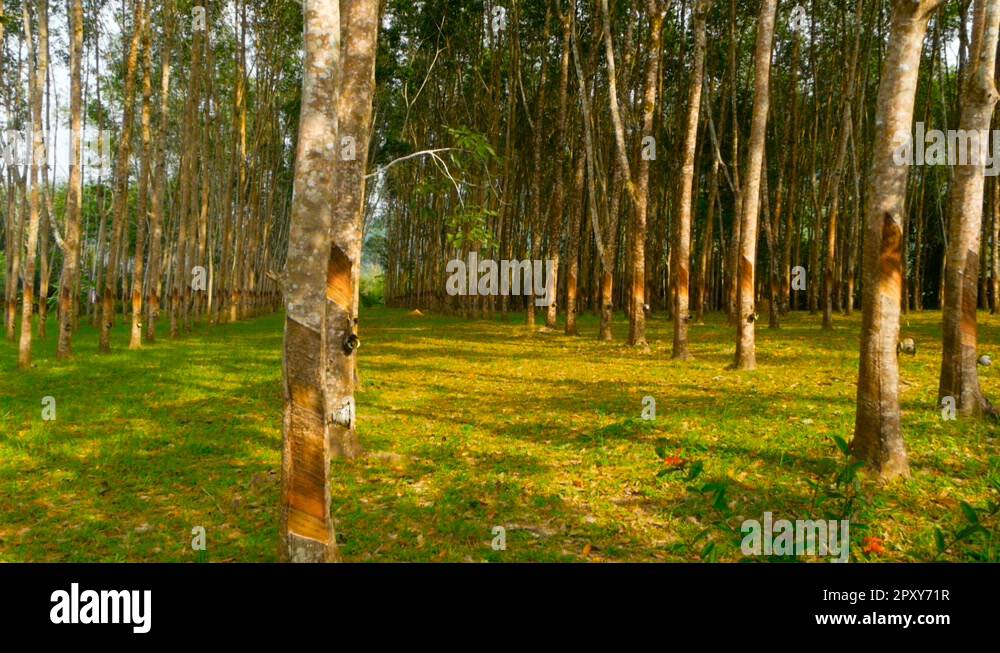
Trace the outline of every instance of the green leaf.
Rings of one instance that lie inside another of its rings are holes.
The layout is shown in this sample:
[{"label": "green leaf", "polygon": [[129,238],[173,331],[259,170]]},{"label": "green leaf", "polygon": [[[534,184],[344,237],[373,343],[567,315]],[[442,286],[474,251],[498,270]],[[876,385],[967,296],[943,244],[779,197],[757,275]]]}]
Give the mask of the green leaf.
[{"label": "green leaf", "polygon": [[935,540],[938,554],[942,554],[946,550],[946,545],[944,535],[940,528],[935,528]]},{"label": "green leaf", "polygon": [[834,435],[833,438],[836,442],[837,446],[844,455],[849,455],[851,454],[849,446],[845,439],[839,436]]},{"label": "green leaf", "polygon": [[978,524],[979,520],[978,515],[976,511],[971,505],[964,501],[963,500],[960,504],[962,510],[966,518],[970,523],[974,524]]},{"label": "green leaf", "polygon": [[726,490],[724,486],[714,496],[713,507],[720,512],[726,512],[730,509],[726,500]]},{"label": "green leaf", "polygon": [[699,460],[694,462],[691,467],[687,475],[685,480],[689,482],[694,480],[702,473],[704,466],[704,462]]},{"label": "green leaf", "polygon": [[963,529],[956,534],[956,540],[961,541],[966,539],[977,532],[981,532],[988,535],[988,531],[979,524],[973,524]]},{"label": "green leaf", "polygon": [[858,461],[845,467],[838,476],[837,483],[839,485],[846,485],[851,483],[855,478],[858,470],[863,466],[863,462]]}]

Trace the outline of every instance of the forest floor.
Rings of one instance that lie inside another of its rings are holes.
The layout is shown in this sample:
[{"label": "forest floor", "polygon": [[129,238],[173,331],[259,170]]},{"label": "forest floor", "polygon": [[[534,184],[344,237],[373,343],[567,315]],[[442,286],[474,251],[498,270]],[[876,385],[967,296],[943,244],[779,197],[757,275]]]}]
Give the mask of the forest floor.
[{"label": "forest floor", "polygon": [[[860,316],[837,317],[835,331],[822,332],[819,317],[792,313],[778,330],[758,328],[758,371],[729,372],[734,333],[719,314],[691,328],[692,362],[670,361],[671,324],[660,314],[649,322],[650,354],[595,340],[597,319],[587,314],[580,320],[580,337],[528,332],[519,314],[506,323],[437,316],[409,317],[407,311],[378,308],[363,311],[360,356],[363,389],[357,394],[359,433],[368,455],[354,461],[334,460],[332,505],[341,552],[348,561],[680,561],[741,560],[739,527],[744,519],[826,519],[846,509],[831,480],[845,464],[834,435],[849,441],[853,427]],[[196,331],[188,337],[128,351],[126,325],[116,326],[114,354],[97,355],[97,333],[85,326],[75,341],[76,358],[68,363],[55,360],[55,320],[29,374],[16,371],[16,346],[0,340],[0,561],[267,561],[276,560],[282,402],[281,371],[282,317],[269,317]],[[851,523],[851,560],[925,561],[937,556],[936,527],[947,539],[968,522],[961,502],[980,509],[996,498],[1000,477],[997,425],[943,420],[936,398],[940,353],[940,313],[904,315],[903,335],[916,338],[919,353],[901,358],[904,427],[913,479],[880,489],[864,476]],[[945,560],[997,559],[997,541],[979,533],[945,551]],[[982,351],[1000,361],[999,318],[980,314]],[[987,396],[1000,397],[999,364],[979,370]],[[192,551],[193,527],[206,530],[207,551]],[[506,550],[494,550],[494,526],[506,528]],[[641,419],[646,396],[656,400],[656,420]],[[42,421],[44,398],[55,399],[56,420]],[[628,328],[619,314],[615,327],[619,340]]]}]

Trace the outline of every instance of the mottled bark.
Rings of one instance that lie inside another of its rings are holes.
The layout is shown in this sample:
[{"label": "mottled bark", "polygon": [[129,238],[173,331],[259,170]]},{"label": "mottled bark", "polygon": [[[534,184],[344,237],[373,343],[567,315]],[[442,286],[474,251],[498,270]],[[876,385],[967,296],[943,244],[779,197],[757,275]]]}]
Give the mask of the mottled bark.
[{"label": "mottled bark", "polygon": [[771,56],[777,0],[762,0],[759,17],[755,57],[755,82],[754,99],[745,183],[743,190],[743,207],[740,223],[740,255],[738,268],[735,272],[737,280],[737,343],[734,367],[743,370],[753,370],[756,366],[755,343],[755,273],[757,242],[757,227],[760,205],[760,194],[767,121],[769,112],[769,87]]},{"label": "mottled bark", "polygon": [[[977,160],[956,167],[949,195],[948,208],[950,214],[943,315],[943,352],[938,398],[953,397],[959,414],[968,415],[994,414],[995,410],[982,393],[977,372],[978,344],[977,305],[983,207],[985,158],[988,142],[982,138]],[[973,11],[973,29],[968,73],[962,95],[960,129],[968,133],[987,135],[998,96],[994,80],[998,32],[1000,28],[1000,0],[975,0]]]},{"label": "mottled bark", "polygon": [[[338,97],[338,141],[341,146],[334,177],[336,203],[333,216],[333,245],[346,255],[349,266],[350,296],[341,298],[342,302],[327,302],[328,329],[342,340],[358,330],[358,312],[356,303],[360,281],[366,172],[371,128],[372,103],[375,87],[375,64],[378,27],[378,2],[350,0],[342,3],[342,38],[344,42],[340,91]],[[354,384],[356,357],[335,348],[328,372],[329,393],[336,395],[334,405],[354,398],[342,388]],[[331,456],[356,457],[363,451],[352,424],[349,428],[331,428]],[[356,146],[354,159],[343,157],[345,139],[352,139]],[[329,278],[328,283],[336,285],[340,280]],[[338,374],[346,368],[346,375]]]},{"label": "mottled bark", "polygon": [[[327,435],[337,415],[328,411],[327,371],[333,348],[342,347],[344,342],[331,342],[327,336],[327,306],[331,291],[347,297],[351,292],[349,269],[346,279],[341,268],[347,256],[334,248],[331,236],[336,205],[334,172],[339,151],[337,137],[338,99],[341,57],[339,0],[306,0],[303,4],[305,57],[289,243],[285,272],[286,314],[284,341],[284,374],[285,404],[283,424],[281,558],[294,562],[334,561],[338,556],[330,510],[330,441]],[[336,287],[328,288],[328,271],[332,266],[338,271]],[[353,407],[344,414],[341,422],[353,426]]]},{"label": "mottled bark", "polygon": [[902,275],[902,219],[909,165],[896,165],[894,158],[898,135],[908,138],[911,132],[922,45],[930,15],[942,0],[895,0],[877,100],[872,166],[869,177],[864,231],[862,322],[856,420],[851,449],[856,457],[867,462],[885,481],[910,474],[900,423],[898,345]]},{"label": "mottled bark", "polygon": [[[41,42],[42,25],[48,23],[48,9],[45,3],[40,3],[37,8],[26,2],[23,13],[24,23],[24,33],[29,45],[28,85],[31,105],[31,186],[28,203],[27,246],[24,255],[24,285],[21,304],[21,337],[18,347],[17,365],[22,369],[31,368],[31,340],[35,298],[35,259],[38,253],[38,229],[41,216],[41,196],[39,166],[45,165],[45,150],[42,140],[42,89],[45,85],[46,73],[42,65]],[[37,39],[34,35],[33,22],[37,22]]]},{"label": "mottled bark", "polygon": [[[32,326],[37,249],[41,210],[40,166],[46,164],[42,132],[42,90],[45,85],[47,71],[44,57],[40,53],[47,48],[47,3],[40,3],[36,8],[27,3],[23,14],[25,35],[30,44],[31,62],[29,66],[29,81],[32,122],[32,148],[30,168],[29,214],[26,234],[27,242],[24,261],[21,327],[18,362],[20,369],[30,368],[32,357]],[[33,36],[32,21],[37,18],[37,39]]]}]

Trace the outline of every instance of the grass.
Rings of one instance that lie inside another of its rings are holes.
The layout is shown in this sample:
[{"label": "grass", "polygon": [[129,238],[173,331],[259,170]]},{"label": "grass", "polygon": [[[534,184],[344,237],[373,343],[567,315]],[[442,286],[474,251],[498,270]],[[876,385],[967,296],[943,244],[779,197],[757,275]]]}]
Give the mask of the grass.
[{"label": "grass", "polygon": [[[367,456],[333,462],[333,511],[342,554],[350,561],[697,561],[708,537],[721,560],[740,560],[739,541],[723,529],[772,511],[776,519],[821,518],[831,503],[816,505],[811,483],[830,478],[843,464],[832,436],[849,439],[853,428],[859,317],[837,318],[834,332],[821,331],[818,316],[790,314],[781,330],[758,329],[758,371],[729,372],[734,331],[717,315],[691,329],[692,362],[669,361],[671,325],[660,315],[649,323],[650,354],[595,340],[596,319],[583,315],[580,337],[528,333],[520,314],[507,323],[438,316],[411,317],[403,310],[376,308],[364,311],[360,355],[363,389],[357,394],[360,434]],[[86,326],[75,339],[76,359],[56,361],[54,331],[36,346],[35,367],[25,374],[16,370],[16,345],[0,340],[0,561],[271,561],[276,559],[280,456],[282,318],[269,316],[237,324],[199,328],[182,340],[163,339],[136,352],[126,350],[126,326],[116,326],[113,354],[97,355],[97,334]],[[961,502],[984,507],[1000,474],[995,424],[942,420],[936,397],[940,352],[939,313],[904,316],[903,335],[916,338],[919,353],[902,359],[903,419],[913,479],[881,489],[865,478],[860,509],[852,522],[852,560],[930,561],[936,556],[935,527],[951,533],[964,524]],[[683,473],[665,473],[657,444],[671,456],[704,466],[698,482],[726,486],[726,514],[712,508],[712,497],[689,489]],[[945,552],[945,560],[997,559],[996,542],[981,533]],[[1000,318],[980,315],[982,352],[997,354]],[[979,368],[987,396],[1000,397],[1000,368]],[[207,533],[207,552],[191,551],[192,529],[201,525]],[[506,550],[493,550],[493,526],[506,528]],[[56,420],[42,421],[44,397],[56,399]],[[656,400],[656,420],[642,420],[643,397]],[[877,537],[884,551],[864,553],[867,537]],[[618,315],[615,336],[623,338],[626,327]]]}]

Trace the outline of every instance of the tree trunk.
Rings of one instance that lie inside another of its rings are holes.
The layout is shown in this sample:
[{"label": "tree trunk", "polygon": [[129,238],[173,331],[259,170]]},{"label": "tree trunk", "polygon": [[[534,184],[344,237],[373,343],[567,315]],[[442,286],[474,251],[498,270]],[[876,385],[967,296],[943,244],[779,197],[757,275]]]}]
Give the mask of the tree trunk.
[{"label": "tree trunk", "polygon": [[[976,160],[956,167],[950,191],[948,208],[950,214],[943,315],[943,352],[938,398],[954,397],[959,414],[977,416],[996,412],[981,391],[977,370],[977,306],[984,186],[984,171],[988,140],[981,137]],[[965,86],[962,92],[960,130],[977,135],[987,135],[998,96],[994,81],[998,32],[1000,28],[1000,0],[975,0],[973,11],[973,30],[969,64],[971,68],[965,78]]]},{"label": "tree trunk", "polygon": [[[339,0],[306,0],[303,4],[305,57],[289,243],[284,281],[287,307],[284,338],[284,371],[285,403],[283,424],[281,558],[293,562],[335,561],[338,556],[330,510],[330,448],[329,429],[353,427],[353,407],[349,404],[345,413],[331,412],[333,398],[327,394],[339,379],[327,379],[329,359],[340,358],[345,339],[329,340],[327,305],[332,300],[347,301],[351,294],[350,265],[343,250],[337,249],[331,237],[336,204],[334,171],[339,154],[337,125],[341,54]],[[341,320],[350,318],[340,303]],[[349,383],[343,385],[349,396],[353,385]],[[340,285],[328,289],[331,280]]]},{"label": "tree trunk", "polygon": [[760,204],[760,194],[767,121],[769,112],[769,88],[771,56],[777,0],[762,0],[758,27],[755,57],[755,88],[745,185],[743,189],[743,208],[740,223],[740,256],[737,274],[737,345],[734,365],[736,369],[751,370],[756,368],[755,343],[755,269],[757,242],[757,227]]},{"label": "tree trunk", "polygon": [[574,176],[574,200],[572,204],[569,232],[569,237],[567,257],[566,298],[566,318],[565,331],[566,335],[577,335],[578,331],[576,321],[578,309],[577,305],[579,268],[580,228],[582,221],[582,216],[585,210],[583,199],[584,195],[584,181],[586,156],[582,146],[577,153]]},{"label": "tree trunk", "polygon": [[695,180],[695,167],[706,41],[706,13],[709,6],[709,0],[697,0],[692,17],[692,30],[694,38],[694,51],[689,89],[687,119],[685,128],[678,211],[675,225],[674,251],[671,257],[675,291],[674,314],[674,333],[672,358],[683,360],[689,359],[688,344],[688,335],[690,292],[690,256],[693,188]]},{"label": "tree trunk", "polygon": [[[30,173],[29,218],[27,232],[27,245],[24,262],[22,317],[18,363],[21,369],[31,368],[32,326],[37,247],[40,221],[40,182],[39,167],[46,164],[42,132],[42,93],[47,77],[46,59],[41,53],[47,49],[47,3],[40,3],[36,9],[28,5],[24,12],[25,35],[30,44],[32,62],[29,67],[29,80],[32,121],[32,145]],[[31,22],[33,16],[37,16],[37,39],[33,38]]]},{"label": "tree trunk", "polygon": [[131,151],[132,131],[136,77],[140,40],[143,29],[143,14],[139,0],[133,2],[133,14],[135,18],[126,65],[123,98],[122,128],[119,140],[114,179],[115,186],[113,199],[112,234],[107,267],[104,274],[104,279],[99,348],[102,353],[111,351],[110,332],[114,319],[115,297],[119,258],[125,236],[128,211],[129,160]]},{"label": "tree trunk", "polygon": [[[638,165],[638,172],[633,194],[634,216],[632,235],[631,261],[632,267],[632,311],[628,342],[632,346],[647,348],[645,319],[646,315],[646,286],[647,282],[646,263],[647,216],[649,200],[650,161],[648,156],[641,156]],[[647,13],[650,24],[650,37],[644,87],[642,136],[655,138],[654,118],[659,80],[663,21],[665,17],[664,9],[659,0],[647,0]],[[625,157],[623,137],[620,117],[615,124],[616,138],[622,157]],[[611,41],[609,24],[605,39],[610,58]],[[606,6],[607,0],[602,0]]]},{"label": "tree trunk", "polygon": [[80,272],[80,226],[82,199],[82,177],[80,165],[82,125],[82,87],[81,62],[83,55],[83,0],[72,0],[70,11],[71,34],[70,45],[70,74],[71,78],[70,101],[71,130],[70,138],[69,184],[67,189],[64,261],[60,281],[59,318],[60,323],[57,350],[58,359],[66,359],[72,356],[72,342],[75,306],[74,295]]},{"label": "tree trunk", "polygon": [[[356,144],[354,158],[338,156],[334,178],[336,202],[333,215],[334,243],[348,257],[351,287],[350,302],[344,303],[340,297],[337,304],[327,303],[328,329],[333,328],[344,338],[357,331],[359,322],[356,303],[360,281],[365,191],[365,179],[371,130],[372,99],[374,95],[376,46],[378,29],[378,1],[342,0],[342,37],[344,45],[341,78],[341,87],[338,97],[338,142],[342,147],[348,137]],[[353,425],[349,427],[331,429],[331,456],[354,458],[362,453],[362,449]],[[327,377],[327,384],[354,384],[357,356],[345,355],[338,349],[328,372],[338,372],[345,367],[350,370],[345,378]],[[353,401],[353,395],[331,386],[328,391],[337,395],[336,401]],[[340,283],[331,278],[328,283]]]},{"label": "tree trunk", "polygon": [[164,24],[163,28],[164,34],[160,65],[161,71],[158,119],[158,136],[154,145],[155,173],[153,177],[149,211],[150,219],[150,233],[148,274],[149,280],[146,308],[147,312],[146,336],[148,342],[154,342],[156,337],[156,324],[159,317],[161,304],[160,281],[162,275],[163,209],[167,173],[166,160],[166,147],[169,124],[169,96],[171,68],[171,53],[173,29],[173,2],[168,2],[162,11]]},{"label": "tree trunk", "polygon": [[152,137],[151,128],[152,96],[152,57],[149,0],[144,5],[144,23],[141,40],[143,52],[143,80],[141,118],[141,131],[142,147],[136,203],[137,218],[135,252],[132,285],[132,319],[129,349],[139,349],[142,343],[142,298],[146,225],[148,210],[148,196]]},{"label": "tree trunk", "polygon": [[942,0],[895,0],[877,101],[872,167],[867,195],[863,265],[862,327],[855,431],[851,449],[856,457],[866,462],[885,480],[909,475],[908,462],[900,426],[899,377],[897,354],[902,276],[902,220],[909,165],[896,165],[894,161],[898,135],[909,138],[912,127],[914,101],[924,37],[930,16]]},{"label": "tree trunk", "polygon": [[[560,17],[563,27],[562,55],[560,65],[559,92],[559,110],[554,140],[559,153],[555,158],[553,198],[549,220],[548,237],[548,260],[552,261],[553,274],[558,274],[561,243],[564,226],[565,184],[565,148],[564,143],[566,130],[568,99],[570,48],[572,16],[570,12],[575,10],[575,3],[568,10],[561,13]],[[546,326],[553,330],[557,325],[558,276],[551,284],[553,291],[550,304],[547,308],[546,319]]]}]

